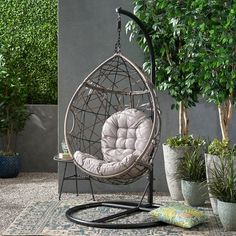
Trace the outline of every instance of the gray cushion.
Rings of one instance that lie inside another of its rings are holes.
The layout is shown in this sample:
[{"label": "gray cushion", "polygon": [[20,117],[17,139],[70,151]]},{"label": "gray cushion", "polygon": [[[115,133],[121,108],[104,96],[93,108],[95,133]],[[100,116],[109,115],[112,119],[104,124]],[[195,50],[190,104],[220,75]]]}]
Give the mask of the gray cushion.
[{"label": "gray cushion", "polygon": [[88,154],[77,151],[74,155],[74,160],[77,165],[81,166],[86,170],[97,175],[102,175],[104,176],[116,174],[121,172],[125,170],[134,162],[137,157],[137,156],[131,154],[124,158],[122,161],[118,162],[105,162],[107,161],[97,159],[96,157]]},{"label": "gray cushion", "polygon": [[[152,127],[152,121],[142,112],[135,109],[128,109],[123,111],[116,113],[109,117],[104,124],[102,131],[101,147],[103,155],[104,160],[101,160],[96,157],[86,153],[83,153],[79,151],[75,152],[74,157],[75,163],[77,164],[86,170],[97,175],[111,175],[119,173],[127,169],[140,155],[147,144],[151,133]],[[129,174],[134,176],[145,167],[141,166],[137,169],[132,170]],[[143,163],[148,164],[148,159],[149,153],[151,149],[149,149],[146,154],[142,159]]]},{"label": "gray cushion", "polygon": [[123,111],[118,112],[109,117],[104,124],[102,131],[101,147],[104,158],[104,160],[108,162],[113,161],[120,161],[128,155],[133,154],[140,155],[145,147],[150,136],[151,131],[152,127],[152,121],[142,112],[136,109],[128,109]]}]

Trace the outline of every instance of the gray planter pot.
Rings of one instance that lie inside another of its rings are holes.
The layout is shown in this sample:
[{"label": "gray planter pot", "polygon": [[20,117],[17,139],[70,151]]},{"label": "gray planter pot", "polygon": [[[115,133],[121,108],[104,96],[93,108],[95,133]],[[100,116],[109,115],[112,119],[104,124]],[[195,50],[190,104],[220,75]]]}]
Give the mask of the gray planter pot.
[{"label": "gray planter pot", "polygon": [[226,231],[236,231],[236,222],[235,218],[236,214],[236,203],[224,202],[217,200],[217,204],[219,216],[221,222],[223,226]]},{"label": "gray planter pot", "polygon": [[[207,182],[208,184],[212,177],[211,171],[214,167],[214,162],[216,166],[220,163],[220,160],[218,156],[209,154],[205,154],[206,171]],[[213,211],[214,214],[218,215],[217,204],[217,200],[218,199],[214,198],[210,193],[209,196],[211,204]],[[236,173],[236,157],[234,157],[234,170]]]},{"label": "gray planter pot", "polygon": [[[211,171],[214,167],[214,162],[216,165],[219,164],[219,157],[215,155],[207,154],[205,154],[205,158],[206,170],[207,183],[209,183],[209,182],[212,177]],[[215,198],[210,194],[209,195],[210,201],[213,211],[214,214],[218,215],[217,206],[217,199]]]},{"label": "gray planter pot", "polygon": [[182,192],[184,199],[187,204],[191,206],[203,206],[207,198],[207,186],[202,182],[195,182],[183,180],[181,180],[181,184]]},{"label": "gray planter pot", "polygon": [[166,178],[170,195],[173,200],[183,200],[183,197],[181,189],[181,182],[180,180],[176,178],[177,169],[181,158],[186,154],[184,153],[191,151],[193,147],[184,147],[174,148],[170,148],[169,145],[163,144],[163,147],[164,161]]}]

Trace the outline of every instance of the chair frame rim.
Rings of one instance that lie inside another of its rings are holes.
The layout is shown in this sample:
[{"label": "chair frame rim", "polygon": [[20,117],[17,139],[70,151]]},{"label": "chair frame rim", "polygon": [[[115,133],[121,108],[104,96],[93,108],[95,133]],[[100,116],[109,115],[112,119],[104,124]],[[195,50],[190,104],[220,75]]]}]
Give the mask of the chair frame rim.
[{"label": "chair frame rim", "polygon": [[[123,175],[127,173],[136,165],[137,165],[142,158],[145,154],[148,149],[152,144],[157,145],[158,145],[157,140],[157,138],[160,134],[161,122],[160,115],[160,111],[157,103],[157,99],[153,91],[155,89],[150,86],[152,85],[141,70],[136,65],[122,54],[119,52],[115,52],[113,55],[103,62],[96,67],[83,81],[78,87],[74,93],[70,101],[66,111],[64,126],[64,132],[66,145],[68,146],[70,156],[72,157],[74,162],[76,162],[79,168],[85,173],[92,177],[99,179],[105,179],[116,178]],[[71,154],[70,145],[67,139],[67,132],[68,134],[69,133],[73,130],[74,124],[74,120],[73,118],[72,126],[71,130],[68,132],[67,130],[67,124],[68,118],[70,111],[74,98],[79,92],[87,82],[96,71],[100,67],[117,56],[121,57],[122,58],[130,64],[139,74],[141,76],[144,83],[150,95],[151,95],[152,109],[153,114],[152,127],[151,133],[148,142],[147,140],[147,144],[142,152],[134,162],[128,167],[124,170],[115,174],[111,175],[104,175],[104,176],[93,173],[88,171],[79,165],[74,158],[72,152]],[[146,170],[139,176],[142,176],[148,169],[147,167]],[[151,159],[155,158],[152,155]]]}]

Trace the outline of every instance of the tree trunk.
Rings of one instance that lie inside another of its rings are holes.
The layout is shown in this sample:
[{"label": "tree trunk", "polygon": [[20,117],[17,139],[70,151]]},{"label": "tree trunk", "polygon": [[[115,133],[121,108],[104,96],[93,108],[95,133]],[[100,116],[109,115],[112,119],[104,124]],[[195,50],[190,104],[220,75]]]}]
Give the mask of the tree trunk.
[{"label": "tree trunk", "polygon": [[[11,138],[10,131],[9,127],[7,127],[6,136],[6,147],[5,151],[8,153],[10,149]],[[7,108],[6,111],[6,117],[8,120],[9,116],[9,108]]]},{"label": "tree trunk", "polygon": [[186,106],[185,108],[184,104],[182,100],[179,104],[179,134],[182,136],[187,136],[189,132],[188,124],[189,124],[188,116]]},{"label": "tree trunk", "polygon": [[229,96],[228,100],[218,106],[219,117],[220,123],[221,132],[222,136],[222,140],[229,140],[229,124],[232,118],[233,108],[233,93]]}]

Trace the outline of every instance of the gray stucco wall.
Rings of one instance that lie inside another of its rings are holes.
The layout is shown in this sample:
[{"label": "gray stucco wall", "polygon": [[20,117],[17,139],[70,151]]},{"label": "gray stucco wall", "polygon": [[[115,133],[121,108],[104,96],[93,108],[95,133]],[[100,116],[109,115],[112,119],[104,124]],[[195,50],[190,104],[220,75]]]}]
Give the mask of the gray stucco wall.
[{"label": "gray stucco wall", "polygon": [[58,110],[58,105],[28,105],[28,109],[32,114],[26,124],[24,131],[18,135],[17,140],[16,150],[20,153],[22,160],[21,167],[22,165],[22,171],[27,172],[57,172],[57,162],[53,161],[53,157],[57,152],[58,143],[57,145],[58,128],[57,130],[58,124],[57,120]]},{"label": "gray stucco wall", "polygon": [[[21,160],[21,172],[57,172],[57,163],[53,160],[53,156],[57,154],[58,150],[58,105],[26,105],[31,115],[27,121],[23,131],[18,134],[16,138],[16,143],[15,150],[20,154]],[[0,151],[3,141],[0,136]]]},{"label": "gray stucco wall", "polygon": [[[62,141],[64,136],[63,127],[65,112],[70,99],[77,87],[86,76],[93,69],[103,61],[113,54],[116,37],[116,19],[115,8],[120,6],[124,9],[132,11],[132,1],[122,0],[113,1],[109,0],[60,0],[59,3],[59,129],[58,144]],[[197,136],[202,136],[211,139],[215,137],[220,138],[220,130],[216,106],[209,104],[200,101],[196,108],[190,110],[189,114],[190,122],[190,132]],[[160,91],[158,94],[160,105],[162,112],[162,136],[161,143],[168,137],[178,134],[178,116],[177,112],[170,109],[172,100],[168,94]],[[155,178],[154,187],[156,191],[167,191],[164,169],[162,147],[160,146],[154,162],[154,176]],[[124,28],[127,18],[122,17],[123,32],[122,33],[122,50],[125,55],[132,60],[141,65],[143,60],[143,55],[141,51],[134,42],[130,42],[124,32]],[[95,183],[95,192],[108,191],[139,191],[143,190],[145,179],[142,179],[132,185],[117,187],[110,185]],[[233,142],[236,142],[236,114],[234,114],[231,126],[231,137]],[[80,191],[89,191],[88,183],[80,182]],[[64,191],[74,191],[74,184],[67,182]],[[59,169],[59,181],[61,184],[62,168],[60,164]]]}]

